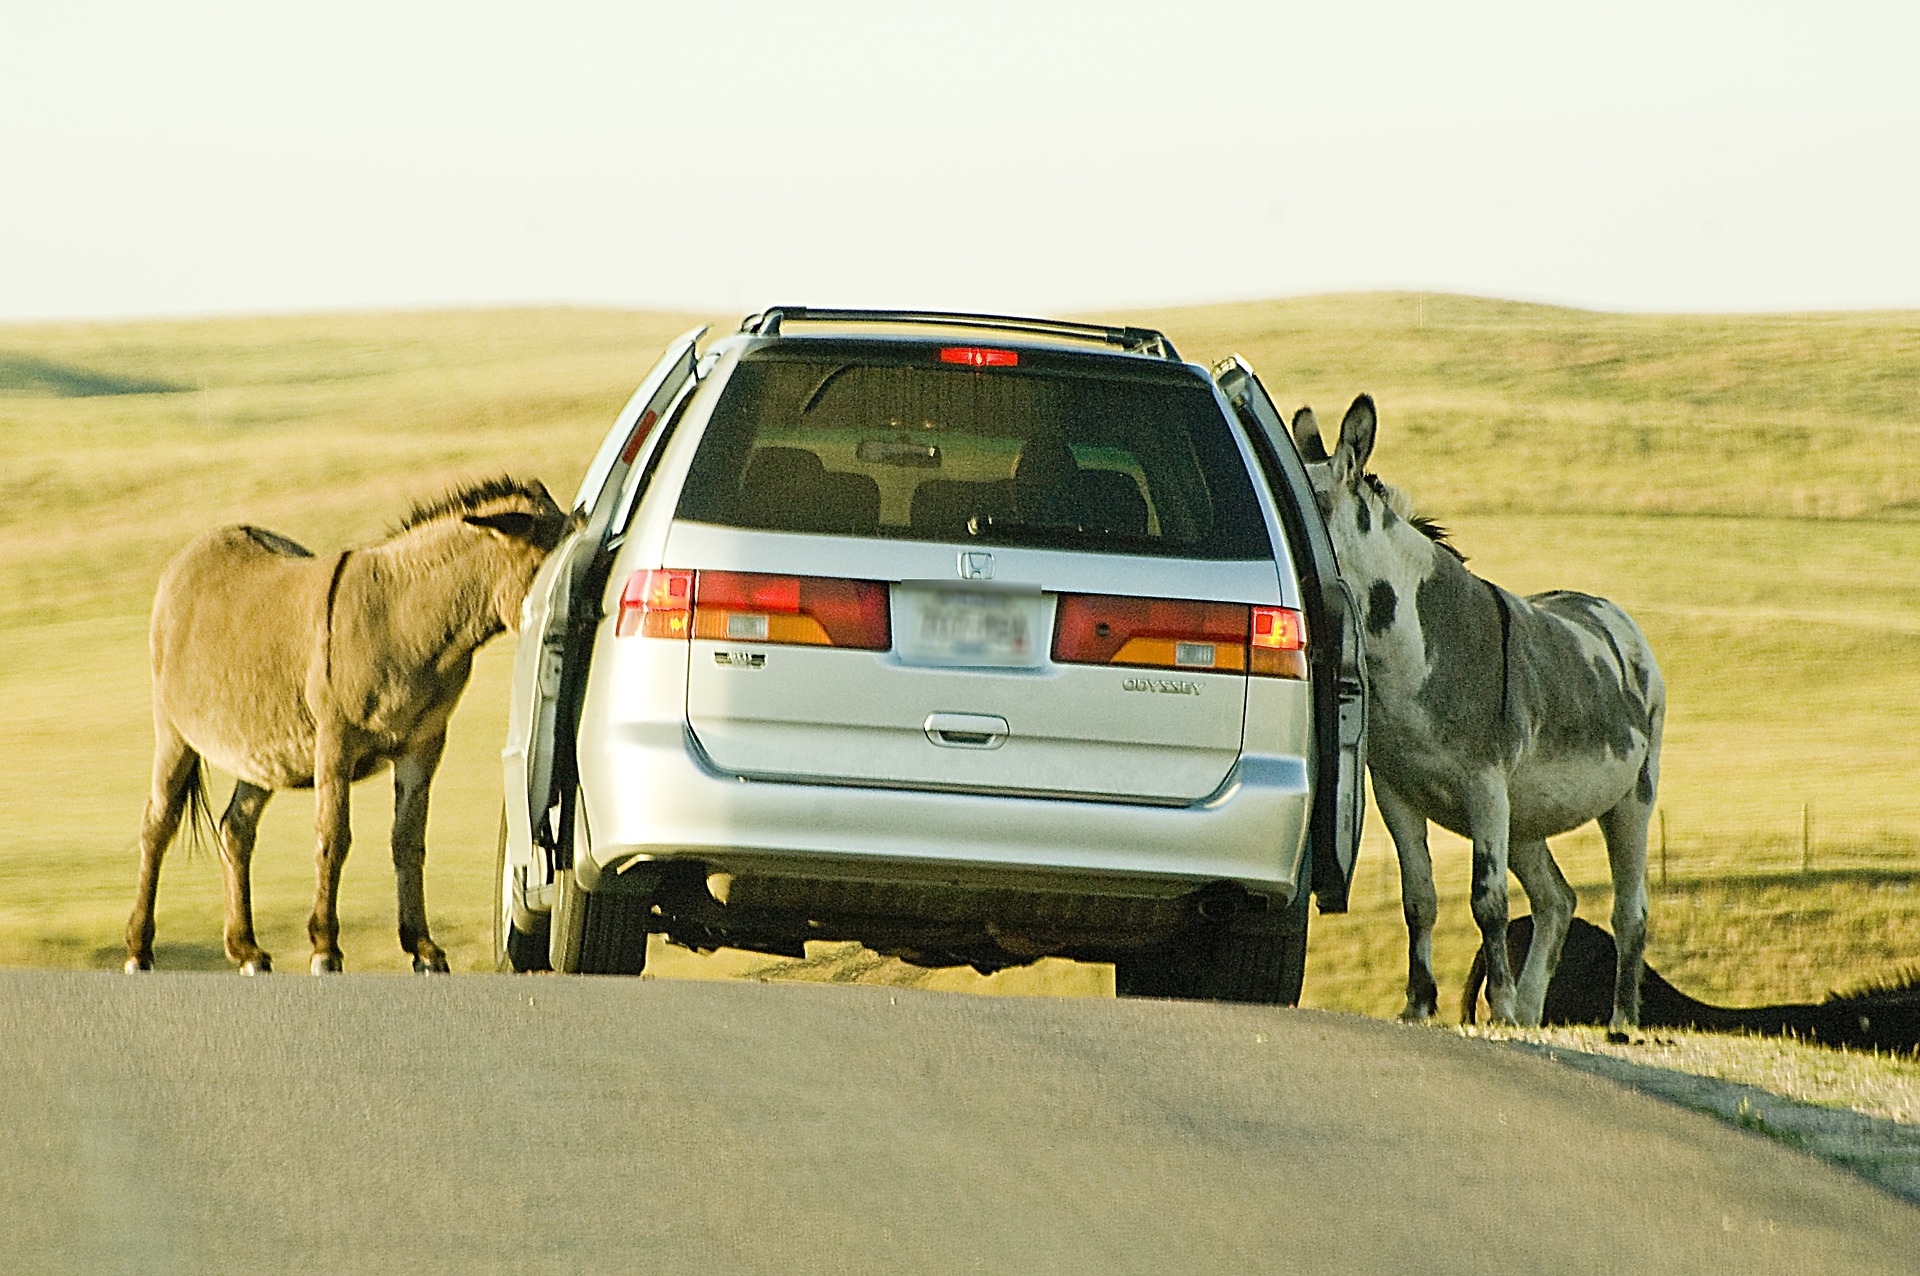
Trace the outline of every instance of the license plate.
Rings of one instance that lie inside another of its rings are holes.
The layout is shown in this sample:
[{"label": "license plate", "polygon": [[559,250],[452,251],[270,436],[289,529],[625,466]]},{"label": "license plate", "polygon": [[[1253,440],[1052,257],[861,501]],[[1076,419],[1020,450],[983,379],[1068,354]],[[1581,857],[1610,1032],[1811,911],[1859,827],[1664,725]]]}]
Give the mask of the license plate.
[{"label": "license plate", "polygon": [[896,641],[901,658],[911,664],[987,667],[1037,667],[1045,657],[1044,598],[1019,595],[949,591],[900,590],[896,597]]}]

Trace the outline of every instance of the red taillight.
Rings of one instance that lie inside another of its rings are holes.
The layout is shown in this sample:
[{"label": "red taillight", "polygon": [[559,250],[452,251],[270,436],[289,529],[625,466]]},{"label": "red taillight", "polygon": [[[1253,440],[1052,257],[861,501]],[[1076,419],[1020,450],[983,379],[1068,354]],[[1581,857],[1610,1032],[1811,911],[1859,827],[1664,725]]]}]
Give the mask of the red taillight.
[{"label": "red taillight", "polygon": [[638,570],[629,578],[622,592],[616,622],[616,637],[637,635],[648,637],[686,639],[691,631],[694,575],[693,571],[670,569]]},{"label": "red taillight", "polygon": [[1135,665],[1221,671],[1244,670],[1248,632],[1248,610],[1246,605],[1104,596],[1061,595],[1053,652],[1056,662]]},{"label": "red taillight", "polygon": [[1307,675],[1305,622],[1301,613],[1288,608],[1257,606],[1252,608],[1252,628],[1249,667],[1251,673],[1304,680]]},{"label": "red taillight", "polygon": [[887,585],[879,582],[735,572],[701,571],[696,578],[693,636],[706,639],[828,646],[885,651],[891,646]]},{"label": "red taillight", "polygon": [[[1260,675],[1305,678],[1305,665],[1298,614],[1287,609],[1198,601],[1079,595],[1060,596],[1052,654],[1058,663],[1107,664],[1219,672],[1251,672]],[[1290,635],[1293,646],[1282,648],[1275,645]]]},{"label": "red taillight", "polygon": [[696,591],[696,603],[703,610],[721,610],[733,612],[795,614],[800,611],[801,578],[748,573],[707,571],[699,573]]},{"label": "red taillight", "polygon": [[977,347],[943,347],[940,351],[941,362],[971,367],[1006,367],[1017,366],[1019,359],[1018,352],[1013,350]]},{"label": "red taillight", "polygon": [[1300,613],[1287,608],[1255,606],[1252,610],[1252,642],[1257,647],[1285,650],[1301,650],[1305,645],[1304,620]]}]

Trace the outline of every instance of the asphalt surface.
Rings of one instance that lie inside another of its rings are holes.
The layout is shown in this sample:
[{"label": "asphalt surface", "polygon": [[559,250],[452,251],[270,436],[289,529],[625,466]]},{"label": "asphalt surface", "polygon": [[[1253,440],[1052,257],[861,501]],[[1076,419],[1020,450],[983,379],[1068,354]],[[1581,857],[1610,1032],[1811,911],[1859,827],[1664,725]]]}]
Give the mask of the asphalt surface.
[{"label": "asphalt surface", "polygon": [[748,1273],[1619,1272],[1920,1272],[1920,1210],[1795,1151],[1544,1060],[1451,1033],[1319,1012],[1169,1003],[994,998],[847,987],[491,976],[403,977],[0,973],[0,1259],[10,1271],[111,1273],[331,1271]]}]

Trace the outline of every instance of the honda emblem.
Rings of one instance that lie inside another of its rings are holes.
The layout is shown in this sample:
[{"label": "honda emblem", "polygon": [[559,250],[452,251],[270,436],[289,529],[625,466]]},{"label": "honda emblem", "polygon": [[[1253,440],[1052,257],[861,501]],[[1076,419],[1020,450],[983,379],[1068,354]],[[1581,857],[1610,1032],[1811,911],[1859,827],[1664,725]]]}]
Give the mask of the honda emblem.
[{"label": "honda emblem", "polygon": [[959,554],[959,574],[962,579],[971,580],[993,580],[993,554],[974,550]]}]

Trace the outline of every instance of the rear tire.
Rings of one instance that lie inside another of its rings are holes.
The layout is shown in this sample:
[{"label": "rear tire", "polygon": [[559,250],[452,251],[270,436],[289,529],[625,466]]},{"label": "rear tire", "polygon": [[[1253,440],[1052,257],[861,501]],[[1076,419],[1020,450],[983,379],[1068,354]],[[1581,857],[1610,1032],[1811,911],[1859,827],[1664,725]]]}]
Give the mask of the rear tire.
[{"label": "rear tire", "polygon": [[1116,991],[1119,996],[1290,1005],[1298,1001],[1300,977],[1288,969],[1294,953],[1304,954],[1304,943],[1289,943],[1292,937],[1272,931],[1222,930],[1202,934],[1182,945],[1125,956],[1116,961]]},{"label": "rear tire", "polygon": [[[554,905],[546,955],[553,970],[565,973],[639,975],[645,970],[651,895],[617,890],[585,891],[572,868],[556,873]],[[591,852],[590,836],[577,789],[573,807],[574,864],[579,864]]]},{"label": "rear tire", "polygon": [[549,915],[533,911],[525,902],[524,882],[520,872],[511,865],[507,852],[507,822],[503,803],[499,827],[495,878],[499,887],[494,919],[494,957],[496,970],[506,974],[549,970]]},{"label": "rear tire", "polygon": [[643,895],[609,892],[587,892],[579,885],[572,869],[556,874],[556,902],[548,954],[552,969],[565,973],[620,975],[643,974],[647,958],[649,901]]},{"label": "rear tire", "polygon": [[1308,944],[1306,910],[1302,908],[1297,929],[1289,928],[1280,934],[1280,979],[1278,1004],[1297,1007],[1303,990]]},{"label": "rear tire", "polygon": [[1298,1003],[1303,983],[1307,948],[1308,892],[1303,889],[1298,900],[1281,915],[1245,917],[1195,933],[1179,944],[1122,957],[1115,961],[1116,994],[1123,997],[1151,997],[1293,1006]]}]

